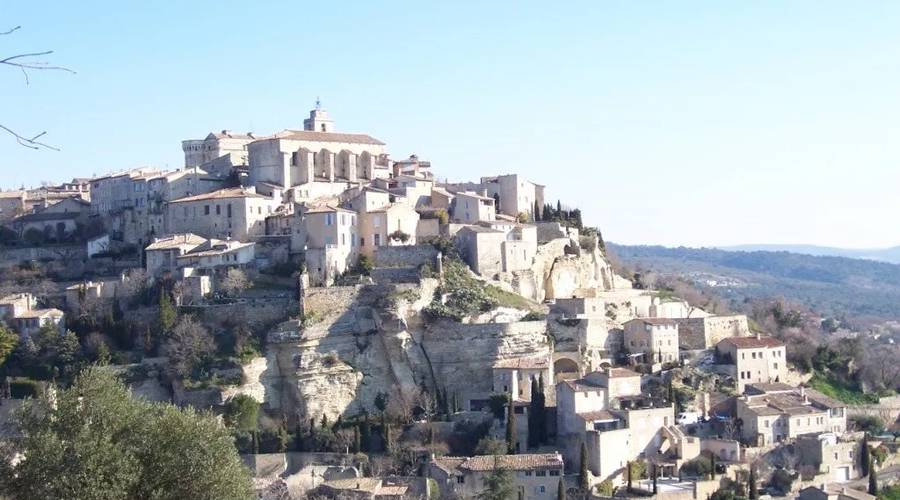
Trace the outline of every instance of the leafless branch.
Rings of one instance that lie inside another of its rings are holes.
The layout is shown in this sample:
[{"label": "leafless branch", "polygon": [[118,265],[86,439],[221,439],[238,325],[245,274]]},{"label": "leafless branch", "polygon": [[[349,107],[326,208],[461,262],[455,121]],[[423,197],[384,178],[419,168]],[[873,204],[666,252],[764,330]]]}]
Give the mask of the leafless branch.
[{"label": "leafless branch", "polygon": [[60,150],[55,147],[38,140],[43,136],[46,135],[46,130],[30,138],[19,134],[13,130],[1,124],[0,123],[0,128],[13,136],[17,141],[22,146],[37,150],[42,148],[49,149],[56,151]]},{"label": "leafless branch", "polygon": [[22,27],[20,26],[16,26],[4,32],[0,32],[0,36],[10,34],[20,29]]}]

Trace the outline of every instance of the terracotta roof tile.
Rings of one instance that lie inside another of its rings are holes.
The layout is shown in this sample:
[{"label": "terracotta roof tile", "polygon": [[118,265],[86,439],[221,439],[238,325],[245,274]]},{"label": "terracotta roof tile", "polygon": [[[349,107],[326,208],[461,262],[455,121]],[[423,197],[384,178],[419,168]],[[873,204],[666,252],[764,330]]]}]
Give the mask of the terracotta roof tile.
[{"label": "terracotta roof tile", "polygon": [[720,341],[720,344],[728,343],[739,349],[748,348],[761,348],[766,347],[770,348],[777,347],[782,347],[786,345],[773,337],[767,336],[755,337],[757,336],[751,336],[749,337],[731,337]]}]

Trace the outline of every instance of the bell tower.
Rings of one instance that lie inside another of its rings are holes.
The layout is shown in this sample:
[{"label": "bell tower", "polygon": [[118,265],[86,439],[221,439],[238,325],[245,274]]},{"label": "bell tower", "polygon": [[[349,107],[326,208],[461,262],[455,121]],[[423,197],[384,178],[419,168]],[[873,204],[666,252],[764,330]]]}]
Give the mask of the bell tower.
[{"label": "bell tower", "polygon": [[322,109],[320,100],[317,97],[315,109],[310,111],[309,118],[304,120],[303,125],[304,130],[308,131],[323,132],[334,132],[334,122],[329,118],[326,110]]}]

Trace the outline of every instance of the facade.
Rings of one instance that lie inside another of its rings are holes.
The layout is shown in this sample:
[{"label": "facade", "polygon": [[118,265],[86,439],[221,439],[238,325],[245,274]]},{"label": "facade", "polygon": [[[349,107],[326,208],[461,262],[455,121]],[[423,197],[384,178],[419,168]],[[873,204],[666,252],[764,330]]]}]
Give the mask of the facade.
[{"label": "facade", "polygon": [[829,484],[820,486],[810,486],[802,489],[797,496],[798,500],[876,500],[876,496],[845,486],[841,486]]},{"label": "facade", "polygon": [[252,133],[236,133],[229,130],[222,130],[221,132],[208,134],[203,140],[188,140],[182,141],[182,147],[185,157],[185,167],[196,167],[227,156],[233,159],[233,165],[247,165],[247,144],[260,139]]},{"label": "facade", "polygon": [[[302,249],[305,256],[310,282],[314,284],[330,284],[338,276],[344,273],[353,266],[358,258],[359,251],[358,242],[358,215],[353,211],[329,205],[325,205],[318,207],[301,208],[297,213],[300,223],[298,239],[298,250]],[[292,250],[295,245],[292,240]]]},{"label": "facade", "polygon": [[639,318],[628,321],[624,324],[624,347],[631,355],[642,353],[646,361],[652,363],[679,362],[679,348],[678,325],[674,320],[663,318]]},{"label": "facade", "polygon": [[469,191],[463,191],[455,194],[451,216],[451,220],[464,224],[475,224],[482,221],[490,222],[496,219],[495,202],[493,198],[485,196]]},{"label": "facade", "polygon": [[251,237],[265,235],[265,220],[279,206],[280,202],[241,188],[231,188],[175,200],[168,203],[166,207],[166,220],[169,233],[194,233],[206,238],[233,239],[244,241]]},{"label": "facade", "polygon": [[10,220],[26,213],[26,191],[2,191],[0,194],[0,223]]},{"label": "facade", "polygon": [[587,446],[590,472],[599,480],[620,478],[627,462],[638,458],[651,459],[659,454],[667,437],[666,428],[675,425],[673,405],[641,395],[640,375],[624,368],[610,368],[591,373],[578,380],[563,381],[557,384],[557,442],[564,447],[566,460],[577,463],[582,442]]},{"label": "facade", "polygon": [[14,317],[12,321],[13,328],[22,336],[30,336],[38,333],[42,328],[51,327],[61,334],[65,333],[65,316],[63,311],[53,308],[47,309],[32,309],[21,313]]},{"label": "facade", "polygon": [[836,401],[810,389],[801,387],[798,389],[783,383],[749,385],[743,397],[738,397],[736,401],[736,417],[742,422],[741,433],[743,439],[757,446],[765,446],[793,439],[805,434],[833,433],[839,436],[846,431],[846,404]]},{"label": "facade", "polygon": [[798,451],[800,467],[808,467],[813,474],[825,474],[832,482],[841,483],[862,477],[861,463],[862,443],[855,439],[841,439],[833,433],[821,433],[800,436],[797,440],[796,447]]},{"label": "facade", "polygon": [[516,218],[521,213],[527,214],[529,220],[534,220],[534,210],[535,204],[542,209],[544,204],[544,186],[528,181],[516,174],[498,176],[481,178],[481,184],[489,196],[498,200],[497,213],[502,213]]},{"label": "facade", "polygon": [[743,393],[747,385],[762,383],[776,383],[785,381],[787,374],[786,348],[785,344],[772,337],[758,335],[751,337],[733,337],[725,339],[716,344],[716,352],[720,361],[733,366],[733,375],[738,393]]},{"label": "facade", "polygon": [[0,301],[0,319],[9,323],[16,317],[37,308],[37,300],[31,293],[17,293],[3,297]]},{"label": "facade", "polygon": [[558,483],[562,480],[564,465],[562,456],[557,453],[547,454],[524,454],[496,456],[452,457],[433,458],[428,465],[427,472],[428,477],[435,480],[443,498],[476,499],[483,490],[485,478],[497,468],[509,471],[512,475],[513,484],[517,492],[517,497],[524,500],[548,500],[557,498]]},{"label": "facade", "polygon": [[178,267],[178,258],[196,248],[208,240],[193,233],[180,233],[156,239],[144,249],[146,257],[145,259],[147,272],[152,276],[159,276],[167,272],[174,272]]},{"label": "facade", "polygon": [[553,365],[547,357],[533,357],[531,358],[517,358],[497,361],[492,367],[493,379],[492,389],[494,393],[506,394],[515,401],[531,402],[532,383],[544,382],[545,388],[549,388],[553,379]]},{"label": "facade", "polygon": [[145,248],[147,273],[153,276],[158,276],[184,268],[203,269],[211,269],[223,267],[235,267],[244,266],[253,262],[255,255],[255,243],[230,240],[207,239],[192,233],[182,233],[157,239]]},{"label": "facade", "polygon": [[150,167],[143,167],[101,177],[91,179],[91,213],[104,217],[127,208],[147,206],[147,178],[163,174],[160,170]]},{"label": "facade", "polygon": [[359,252],[369,256],[373,255],[375,247],[388,246],[415,245],[419,215],[414,208],[404,203],[394,203],[375,210],[370,210],[359,214]]}]

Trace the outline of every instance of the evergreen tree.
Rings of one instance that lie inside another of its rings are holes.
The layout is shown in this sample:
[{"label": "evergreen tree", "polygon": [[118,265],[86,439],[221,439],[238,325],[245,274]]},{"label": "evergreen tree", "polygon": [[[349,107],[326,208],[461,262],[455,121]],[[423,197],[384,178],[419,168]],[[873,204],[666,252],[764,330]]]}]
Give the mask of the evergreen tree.
[{"label": "evergreen tree", "polygon": [[599,228],[597,230],[598,246],[599,250],[600,249],[603,254],[606,254],[606,246],[601,232]]},{"label": "evergreen tree", "polygon": [[715,479],[716,475],[716,458],[715,454],[711,454],[710,457],[710,477],[711,479]]},{"label": "evergreen tree", "polygon": [[561,218],[563,213],[562,208],[562,206],[560,200],[557,201],[556,210],[556,215]]},{"label": "evergreen tree", "polygon": [[876,468],[874,464],[870,464],[870,468],[868,478],[868,490],[867,490],[870,495],[877,496],[878,494],[877,473]]},{"label": "evergreen tree", "polygon": [[510,398],[507,407],[506,436],[507,449],[509,454],[516,454],[516,418],[514,410],[514,406],[512,398]]},{"label": "evergreen tree", "polygon": [[253,453],[254,455],[259,454],[259,443],[258,432],[259,431],[256,430],[252,431],[252,445]]},{"label": "evergreen tree", "polygon": [[500,467],[496,457],[493,470],[484,479],[484,490],[476,497],[481,500],[510,500],[515,494],[515,487],[513,483],[511,472]]},{"label": "evergreen tree", "polygon": [[655,463],[651,464],[652,484],[652,491],[655,496],[657,493],[657,469]]},{"label": "evergreen tree", "polygon": [[632,465],[631,461],[627,461],[626,464],[627,486],[627,491],[630,492],[632,491],[633,480],[632,475]]},{"label": "evergreen tree", "polygon": [[361,435],[359,423],[353,426],[353,442],[352,449],[353,453],[357,453],[361,452]]},{"label": "evergreen tree", "polygon": [[586,443],[582,442],[580,450],[580,488],[586,491],[590,491],[590,476],[588,466],[588,457]]},{"label": "evergreen tree", "polygon": [[392,450],[393,446],[391,435],[391,427],[389,423],[384,423],[382,426],[382,433],[383,447],[385,452],[389,452]]},{"label": "evergreen tree", "polygon": [[863,438],[861,460],[861,468],[863,475],[868,475],[870,471],[871,465],[871,460],[869,447],[868,442],[868,433],[865,433]]},{"label": "evergreen tree", "polygon": [[327,429],[328,427],[328,420],[327,415],[323,414],[321,418],[321,428],[323,429]]},{"label": "evergreen tree", "polygon": [[535,200],[534,204],[532,217],[532,221],[536,222],[541,220],[541,208],[537,200]]},{"label": "evergreen tree", "polygon": [[369,419],[368,413],[365,413],[363,421],[360,430],[361,447],[361,451],[365,452],[369,451],[371,435],[371,427]]},{"label": "evergreen tree", "polygon": [[164,290],[161,289],[159,303],[159,326],[162,333],[168,333],[174,326],[177,320],[177,312],[168,293]]},{"label": "evergreen tree", "polygon": [[537,447],[540,441],[539,418],[538,384],[534,376],[532,376],[530,385],[531,389],[528,418],[528,447],[531,448]]},{"label": "evergreen tree", "polygon": [[748,487],[749,491],[748,496],[749,500],[758,500],[759,497],[757,487],[756,478],[755,467],[751,466],[749,476],[748,483]]},{"label": "evergreen tree", "polygon": [[565,490],[565,486],[564,481],[562,476],[559,477],[557,492],[557,500],[564,500],[566,499]]}]

